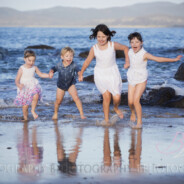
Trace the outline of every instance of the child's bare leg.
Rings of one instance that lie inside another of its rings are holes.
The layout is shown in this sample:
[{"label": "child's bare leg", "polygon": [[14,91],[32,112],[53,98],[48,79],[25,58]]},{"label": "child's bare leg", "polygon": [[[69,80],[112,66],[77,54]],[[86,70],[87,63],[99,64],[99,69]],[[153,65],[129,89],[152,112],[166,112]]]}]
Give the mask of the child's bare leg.
[{"label": "child's bare leg", "polygon": [[28,119],[28,108],[29,106],[28,105],[24,105],[22,108],[23,114],[23,119],[24,117],[23,121],[27,121]]},{"label": "child's bare leg", "polygon": [[142,125],[142,108],[140,103],[140,99],[146,87],[146,83],[148,82],[142,82],[144,83],[137,84],[136,87],[134,97],[134,106],[136,111],[137,117],[137,126],[140,125]]},{"label": "child's bare leg", "polygon": [[131,121],[135,122],[136,121],[136,117],[134,105],[134,100],[135,86],[129,85],[128,86],[128,104],[131,111],[130,120]]},{"label": "child's bare leg", "polygon": [[116,95],[114,96],[113,97],[114,111],[117,113],[120,119],[123,119],[123,113],[118,107],[120,103],[121,97],[121,95]]},{"label": "child's bare leg", "polygon": [[38,102],[39,96],[40,95],[36,94],[33,96],[32,105],[31,112],[35,120],[36,119],[38,118],[37,112],[36,114],[35,110]]},{"label": "child's bare leg", "polygon": [[62,101],[65,94],[65,91],[59,88],[57,88],[56,96],[56,100],[54,106],[54,113],[52,117],[53,121],[54,120],[58,119],[58,113],[59,107]]},{"label": "child's bare leg", "polygon": [[103,104],[104,118],[106,123],[108,123],[109,119],[109,114],[110,108],[109,110],[110,106],[111,98],[111,93],[108,91],[107,91],[102,95],[103,97]]},{"label": "child's bare leg", "polygon": [[72,97],[74,101],[75,102],[80,114],[81,118],[81,119],[85,119],[87,117],[84,116],[82,104],[78,96],[77,90],[75,86],[76,85],[72,85],[68,90],[69,93]]}]

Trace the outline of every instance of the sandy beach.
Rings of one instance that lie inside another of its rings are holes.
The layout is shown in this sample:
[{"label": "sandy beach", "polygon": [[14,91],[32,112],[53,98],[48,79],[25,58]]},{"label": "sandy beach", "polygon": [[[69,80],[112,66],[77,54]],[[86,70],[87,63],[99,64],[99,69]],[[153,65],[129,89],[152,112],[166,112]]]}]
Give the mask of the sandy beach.
[{"label": "sandy beach", "polygon": [[[0,136],[0,158],[1,162],[0,167],[0,183],[94,183],[154,183],[184,183],[184,143],[184,129],[183,127],[184,121],[182,117],[174,113],[167,113],[167,108],[155,118],[155,114],[158,109],[154,108],[143,107],[144,113],[144,125],[143,129],[137,130],[132,129],[128,126],[129,110],[127,107],[123,107],[125,116],[123,120],[117,118],[115,123],[112,127],[96,126],[96,120],[89,116],[86,120],[80,120],[78,116],[67,116],[62,118],[57,121],[47,120],[41,118],[35,121],[24,122],[18,121],[0,122],[0,127],[1,131]],[[152,108],[152,112],[148,116],[146,111],[150,111]],[[103,116],[103,112],[99,112],[99,116]],[[38,111],[42,110],[38,106]]]}]

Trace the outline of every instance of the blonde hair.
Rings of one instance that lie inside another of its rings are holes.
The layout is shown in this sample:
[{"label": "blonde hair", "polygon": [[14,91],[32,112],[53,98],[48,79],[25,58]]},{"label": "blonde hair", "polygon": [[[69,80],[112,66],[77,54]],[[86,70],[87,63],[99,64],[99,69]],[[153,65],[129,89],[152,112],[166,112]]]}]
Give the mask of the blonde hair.
[{"label": "blonde hair", "polygon": [[74,53],[72,54],[74,55],[75,54],[74,50],[72,48],[68,47],[63,47],[65,48],[62,48],[61,52],[61,56],[63,56],[68,52]]},{"label": "blonde hair", "polygon": [[36,55],[34,51],[30,50],[25,50],[24,53],[24,58],[26,58],[32,56],[36,58]]}]

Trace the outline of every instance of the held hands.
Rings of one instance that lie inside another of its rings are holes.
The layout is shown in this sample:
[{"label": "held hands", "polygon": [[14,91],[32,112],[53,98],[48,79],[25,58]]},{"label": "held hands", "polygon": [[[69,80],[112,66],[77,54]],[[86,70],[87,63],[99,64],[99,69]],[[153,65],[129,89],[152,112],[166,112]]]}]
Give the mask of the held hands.
[{"label": "held hands", "polygon": [[130,66],[130,62],[129,59],[125,59],[124,69],[126,69]]},{"label": "held hands", "polygon": [[19,84],[18,88],[21,90],[25,87],[24,86],[23,84]]},{"label": "held hands", "polygon": [[83,80],[83,76],[80,70],[78,73],[78,78],[79,82],[82,82]]},{"label": "held hands", "polygon": [[52,69],[49,73],[49,78],[53,78],[54,72],[53,74]]}]

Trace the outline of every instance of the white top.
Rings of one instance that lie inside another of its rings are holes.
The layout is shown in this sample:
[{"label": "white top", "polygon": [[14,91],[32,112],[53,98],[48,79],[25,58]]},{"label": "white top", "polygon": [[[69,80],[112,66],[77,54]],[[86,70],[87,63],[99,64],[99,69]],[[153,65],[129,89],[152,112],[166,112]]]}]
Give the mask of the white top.
[{"label": "white top", "polygon": [[103,94],[107,91],[109,91],[113,96],[119,94],[117,95],[121,94],[122,84],[121,76],[117,65],[116,62],[116,54],[114,48],[114,42],[108,42],[108,48],[104,50],[100,50],[97,44],[92,47],[94,48],[94,52],[96,59],[96,65],[94,69],[94,77],[95,85],[102,95]]},{"label": "white top", "polygon": [[104,50],[100,50],[97,44],[93,46],[94,50],[94,54],[96,58],[96,67],[102,68],[106,68],[111,67],[111,66],[116,65],[116,54],[114,48],[114,42],[108,42],[108,48]]},{"label": "white top", "polygon": [[141,47],[141,50],[139,52],[135,53],[134,52],[131,48],[128,53],[130,61],[130,68],[128,70],[127,75],[128,81],[131,85],[135,85],[139,83],[141,83],[147,80],[148,75],[147,66],[147,61],[144,61],[143,57],[146,52],[143,47],[142,49]]},{"label": "white top", "polygon": [[23,85],[28,88],[32,88],[39,83],[37,79],[35,77],[35,70],[36,70],[35,66],[34,66],[30,68],[23,67],[25,66],[23,64],[20,68],[23,70],[22,77],[21,75],[20,82],[21,84],[25,84]]}]

